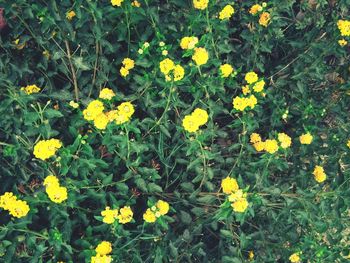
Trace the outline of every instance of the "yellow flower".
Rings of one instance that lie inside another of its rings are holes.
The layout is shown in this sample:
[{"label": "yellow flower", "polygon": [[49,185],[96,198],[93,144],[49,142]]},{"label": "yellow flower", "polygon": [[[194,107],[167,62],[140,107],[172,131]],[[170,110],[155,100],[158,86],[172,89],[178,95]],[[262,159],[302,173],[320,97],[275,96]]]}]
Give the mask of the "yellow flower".
[{"label": "yellow flower", "polygon": [[5,210],[9,210],[12,205],[17,201],[17,197],[12,194],[14,193],[10,192],[5,192],[4,194],[0,196],[0,208],[1,208]]},{"label": "yellow flower", "polygon": [[347,142],[347,147],[350,148],[350,138]]},{"label": "yellow flower", "polygon": [[103,241],[99,244],[98,245],[95,250],[97,254],[101,255],[102,256],[110,254],[112,251],[112,244],[110,242],[106,241]]},{"label": "yellow flower", "polygon": [[344,39],[340,39],[342,40],[338,40],[338,44],[343,47],[344,46],[346,46],[348,42]]},{"label": "yellow flower", "polygon": [[161,72],[165,75],[169,74],[170,71],[174,69],[175,65],[173,61],[171,59],[167,58],[163,60],[162,60],[159,65]]},{"label": "yellow flower", "polygon": [[143,218],[145,222],[150,223],[154,223],[156,220],[157,219],[154,212],[153,212],[149,207],[143,215]]},{"label": "yellow flower", "polygon": [[203,10],[207,8],[209,1],[210,0],[193,0],[193,4],[195,9],[198,9]]},{"label": "yellow flower", "polygon": [[309,132],[305,134],[302,134],[299,138],[301,144],[311,144],[311,143],[313,139],[313,137]]},{"label": "yellow flower", "polygon": [[109,122],[109,120],[106,114],[102,112],[103,113],[101,113],[95,117],[94,122],[94,126],[98,129],[102,130],[106,129],[107,125]]},{"label": "yellow flower", "polygon": [[228,176],[222,180],[221,185],[224,194],[230,194],[237,191],[239,188],[238,184],[236,180],[237,179],[232,178]]},{"label": "yellow flower", "polygon": [[79,104],[73,101],[70,101],[69,104],[71,107],[75,109],[79,107]]},{"label": "yellow flower", "polygon": [[319,183],[321,183],[326,180],[327,177],[324,171],[323,167],[317,165],[314,169],[313,173],[314,177],[315,180]]},{"label": "yellow flower", "polygon": [[110,207],[108,206],[104,209],[106,210],[101,211],[101,215],[103,216],[103,222],[107,224],[113,224],[118,216],[119,212],[118,213],[118,209],[110,209]]},{"label": "yellow flower", "polygon": [[248,106],[252,109],[254,109],[257,103],[257,100],[255,96],[253,95],[252,95],[248,98],[246,98],[247,102],[247,106]]},{"label": "yellow flower", "polygon": [[265,151],[266,151],[271,154],[272,154],[278,151],[278,144],[276,140],[272,139],[273,140],[269,139],[264,142],[264,147]]},{"label": "yellow flower", "polygon": [[122,62],[123,65],[125,69],[129,70],[134,68],[135,64],[134,60],[133,60],[129,58],[124,58]]},{"label": "yellow flower", "polygon": [[160,215],[164,215],[168,213],[169,209],[169,203],[165,201],[160,200],[156,203],[156,207],[158,208]]},{"label": "yellow flower", "polygon": [[26,216],[30,210],[30,209],[26,201],[18,200],[17,200],[11,204],[9,204],[9,214],[13,216],[14,217],[20,218]]},{"label": "yellow flower", "polygon": [[94,100],[90,102],[87,107],[83,112],[84,118],[89,121],[94,120],[97,116],[103,112],[104,108],[104,106],[102,102],[98,100]]},{"label": "yellow flower", "polygon": [[248,260],[251,261],[254,259],[254,251],[252,250],[250,250],[248,254]]},{"label": "yellow flower", "polygon": [[245,111],[244,110],[247,106],[247,102],[245,98],[242,98],[238,96],[233,99],[233,105],[234,109],[241,111]]},{"label": "yellow flower", "polygon": [[193,36],[189,37],[185,36],[187,37],[183,37],[180,42],[180,47],[183,49],[193,49],[198,42],[198,38]]},{"label": "yellow flower", "polygon": [[257,4],[256,4],[254,5],[253,5],[250,9],[249,13],[253,15],[255,15],[263,9],[261,5]]},{"label": "yellow flower", "polygon": [[111,0],[111,2],[112,6],[116,6],[120,7],[124,0]]},{"label": "yellow flower", "polygon": [[285,149],[286,148],[290,147],[291,145],[291,136],[290,138],[287,134],[283,133],[279,133],[278,135],[278,139],[281,144],[281,147]]},{"label": "yellow flower", "polygon": [[120,125],[125,123],[129,121],[131,119],[123,112],[117,111],[117,113],[115,117],[115,120],[116,124]]},{"label": "yellow flower", "polygon": [[230,5],[226,5],[221,11],[219,14],[219,19],[221,20],[228,19],[233,15],[235,10],[234,10],[233,6]]},{"label": "yellow flower", "polygon": [[256,150],[256,151],[260,152],[264,150],[265,148],[265,142],[261,141],[259,142],[257,142],[253,144],[253,146]]},{"label": "yellow flower", "polygon": [[223,64],[225,65],[221,65],[220,68],[221,73],[221,77],[225,78],[229,77],[232,73],[233,72],[233,68],[232,66],[228,64]]},{"label": "yellow flower", "polygon": [[56,203],[61,203],[67,199],[68,198],[67,189],[66,187],[62,187],[58,185],[54,185],[46,187],[46,192],[48,195],[51,201],[55,202]]},{"label": "yellow flower", "polygon": [[48,140],[42,140],[37,143],[34,147],[34,149],[33,153],[36,158],[43,160],[45,160],[55,155],[56,151],[60,148],[61,148],[62,144],[59,140],[55,139],[52,139]]},{"label": "yellow flower", "polygon": [[248,208],[249,204],[246,198],[241,198],[231,204],[232,207],[235,212],[242,213]]},{"label": "yellow flower", "polygon": [[103,255],[103,256],[99,254],[95,255],[97,256],[92,256],[91,259],[91,263],[111,263],[112,261],[112,257],[109,255]]},{"label": "yellow flower", "polygon": [[261,136],[257,133],[252,133],[250,136],[250,142],[254,144],[254,143],[261,142]]},{"label": "yellow flower", "polygon": [[259,92],[258,93],[263,91],[265,85],[265,81],[263,80],[259,80],[261,81],[256,82],[253,87],[253,89],[255,92]]},{"label": "yellow flower", "polygon": [[340,31],[341,36],[350,36],[350,21],[346,20],[338,20],[337,24],[338,28]]},{"label": "yellow flower", "polygon": [[44,180],[43,185],[46,187],[55,186],[59,186],[59,181],[57,177],[53,175],[51,175],[47,176]]},{"label": "yellow flower", "polygon": [[300,262],[300,258],[298,253],[293,253],[289,258],[290,262],[295,263],[299,263]]},{"label": "yellow flower", "polygon": [[115,96],[115,94],[113,90],[108,88],[105,88],[101,90],[99,94],[99,98],[103,99],[110,100]]},{"label": "yellow flower", "polygon": [[183,79],[185,73],[184,69],[181,65],[177,65],[174,67],[174,71],[173,73],[174,77],[174,81],[178,81],[182,79]]},{"label": "yellow flower", "polygon": [[129,73],[129,70],[124,67],[121,67],[120,72],[120,73],[122,77],[126,77]]},{"label": "yellow flower", "polygon": [[72,10],[66,13],[66,17],[69,21],[73,19],[76,15],[76,13]]},{"label": "yellow flower", "polygon": [[250,93],[251,92],[249,86],[250,85],[246,85],[242,87],[242,91],[243,95],[246,95]]},{"label": "yellow flower", "polygon": [[40,92],[41,89],[36,85],[34,84],[32,85],[27,85],[26,87],[22,87],[21,90],[23,90],[26,94],[30,95],[28,94],[36,93]]},{"label": "yellow flower", "polygon": [[124,224],[125,224],[131,221],[133,217],[133,213],[130,207],[131,206],[125,206],[122,208],[120,208],[119,213],[119,215],[117,216],[119,223]]},{"label": "yellow flower", "polygon": [[48,50],[44,50],[42,53],[45,58],[48,59],[50,58],[50,54]]},{"label": "yellow flower", "polygon": [[12,42],[14,43],[12,44],[16,45],[16,49],[20,50],[24,48],[26,43],[27,42],[24,42],[20,44],[20,39],[18,38]]},{"label": "yellow flower", "polygon": [[245,195],[241,189],[236,190],[238,191],[233,192],[229,195],[228,199],[230,202],[234,202],[240,199],[245,197]]},{"label": "yellow flower", "polygon": [[263,12],[260,16],[259,20],[259,24],[265,27],[267,27],[269,23],[271,18],[269,13],[267,12]]},{"label": "yellow flower", "polygon": [[136,0],[135,0],[130,4],[135,7],[140,7],[141,6],[140,2],[139,2]]},{"label": "yellow flower", "polygon": [[245,79],[248,84],[252,84],[258,81],[258,75],[254,72],[249,72],[245,75]]},{"label": "yellow flower", "polygon": [[186,115],[183,120],[182,123],[182,125],[186,131],[191,132],[196,132],[199,128],[200,124],[197,122],[197,118],[196,118],[191,115]]},{"label": "yellow flower", "polygon": [[120,104],[117,108],[117,109],[119,113],[119,114],[123,114],[124,115],[128,118],[129,118],[133,115],[135,111],[134,106],[130,103],[132,102],[124,102]]},{"label": "yellow flower", "polygon": [[195,48],[194,51],[195,51],[192,57],[192,58],[198,66],[206,64],[209,58],[209,55],[206,49],[204,48]]},{"label": "yellow flower", "polygon": [[192,114],[191,114],[194,119],[196,123],[198,123],[199,126],[206,124],[208,120],[208,114],[205,110],[198,108],[196,108],[193,112]]}]

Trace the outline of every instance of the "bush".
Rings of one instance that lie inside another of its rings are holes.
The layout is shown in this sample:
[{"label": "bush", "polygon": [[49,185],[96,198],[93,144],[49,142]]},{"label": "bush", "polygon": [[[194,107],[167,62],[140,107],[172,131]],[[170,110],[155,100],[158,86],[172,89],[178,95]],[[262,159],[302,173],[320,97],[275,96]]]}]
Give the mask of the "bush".
[{"label": "bush", "polygon": [[350,24],[350,0],[273,0],[266,3],[251,1],[157,1],[153,0],[71,1],[18,1],[1,1],[0,104],[0,172],[1,176],[0,195],[0,262],[109,262],[161,262],[345,262],[349,254],[350,158],[350,114],[349,58]]}]

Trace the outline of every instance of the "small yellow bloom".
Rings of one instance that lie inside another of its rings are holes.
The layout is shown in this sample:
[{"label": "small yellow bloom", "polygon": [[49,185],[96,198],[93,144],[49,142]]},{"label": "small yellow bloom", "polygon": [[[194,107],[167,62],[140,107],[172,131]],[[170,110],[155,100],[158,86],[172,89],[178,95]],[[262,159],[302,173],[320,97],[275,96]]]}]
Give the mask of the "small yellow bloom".
[{"label": "small yellow bloom", "polygon": [[140,7],[141,6],[140,2],[139,2],[136,0],[135,0],[130,4],[135,7]]},{"label": "small yellow bloom", "polygon": [[272,139],[269,139],[264,142],[264,147],[265,151],[271,154],[272,154],[278,151],[278,144],[276,140]]},{"label": "small yellow bloom", "polygon": [[133,217],[133,213],[130,207],[131,206],[123,206],[125,207],[121,208],[120,207],[119,214],[117,217],[120,224],[125,224],[131,222]]},{"label": "small yellow bloom", "polygon": [[161,71],[164,75],[168,75],[170,71],[174,69],[175,65],[175,64],[171,59],[167,58],[163,60],[162,60],[159,65]]},{"label": "small yellow bloom", "polygon": [[104,256],[102,255],[107,255],[111,253],[112,251],[112,244],[110,242],[106,241],[103,241],[99,244],[98,245],[95,250],[97,254]]},{"label": "small yellow bloom", "polygon": [[153,212],[149,207],[143,215],[143,218],[145,222],[150,223],[154,223],[156,220],[157,219],[154,212]]},{"label": "small yellow bloom", "polygon": [[338,44],[343,47],[344,45],[345,47],[348,43],[349,42],[344,39],[340,39],[342,40],[338,40]]},{"label": "small yellow bloom", "polygon": [[350,150],[350,138],[347,142],[347,146]]},{"label": "small yellow bloom", "polygon": [[24,48],[26,43],[27,42],[24,42],[20,44],[20,39],[18,38],[12,42],[14,43],[12,44],[16,45],[16,49],[20,50]]},{"label": "small yellow bloom", "polygon": [[209,58],[209,55],[206,49],[204,48],[195,48],[194,51],[195,51],[192,57],[192,60],[194,60],[198,67],[199,66],[206,64]]},{"label": "small yellow bloom", "polygon": [[47,176],[44,180],[43,185],[46,187],[55,186],[59,186],[59,181],[57,177],[53,175],[51,175]]},{"label": "small yellow bloom", "polygon": [[112,6],[116,6],[120,7],[124,0],[111,0],[111,2]]},{"label": "small yellow bloom", "polygon": [[44,50],[43,53],[42,53],[45,58],[48,59],[50,58],[50,54],[48,50]]},{"label": "small yellow bloom", "polygon": [[199,124],[197,120],[197,118],[195,118],[191,115],[186,115],[183,120],[182,123],[182,125],[186,131],[191,132],[196,132],[199,128],[200,125]]},{"label": "small yellow bloom", "polygon": [[161,200],[160,200],[156,203],[156,207],[157,207],[160,214],[160,215],[164,215],[168,213],[170,207],[168,202]]},{"label": "small yellow bloom", "polygon": [[183,37],[180,42],[180,47],[183,49],[193,49],[198,42],[198,38],[193,36],[190,37],[186,36],[187,37]]},{"label": "small yellow bloom", "polygon": [[33,153],[36,158],[43,160],[45,160],[55,155],[57,150],[60,148],[61,148],[62,144],[59,140],[55,139],[52,139],[48,140],[42,140],[37,143],[34,147],[34,149]]},{"label": "small yellow bloom", "polygon": [[256,4],[254,5],[253,5],[250,9],[249,13],[253,15],[255,15],[263,9],[261,5],[257,4]]},{"label": "small yellow bloom", "polygon": [[98,114],[94,120],[94,126],[98,129],[102,130],[106,129],[107,125],[109,122],[109,120],[106,114],[102,112],[103,113]]},{"label": "small yellow bloom", "polygon": [[93,121],[97,116],[103,112],[104,108],[104,106],[102,102],[98,100],[94,100],[90,102],[87,107],[83,112],[83,115],[85,119],[89,121]]},{"label": "small yellow bloom", "polygon": [[129,58],[124,58],[122,62],[123,65],[125,69],[129,70],[134,68],[135,64],[134,60],[133,60]]},{"label": "small yellow bloom", "polygon": [[313,137],[309,132],[305,134],[302,134],[299,138],[301,144],[311,144],[311,143],[313,139]]},{"label": "small yellow bloom", "polygon": [[223,64],[225,65],[221,65],[220,68],[221,75],[223,78],[227,78],[228,77],[232,74],[233,70],[233,67],[232,66],[228,64]]},{"label": "small yellow bloom", "polygon": [[253,90],[258,93],[263,91],[265,85],[265,81],[263,80],[259,80],[261,81],[256,82],[253,87]]},{"label": "small yellow bloom", "polygon": [[109,88],[104,88],[100,91],[99,96],[99,98],[103,99],[110,100],[115,96],[115,94],[113,90]]},{"label": "small yellow bloom", "polygon": [[103,216],[103,222],[107,224],[113,224],[117,218],[119,213],[118,209],[110,209],[110,207],[108,206],[104,209],[106,210],[101,211],[101,215]]},{"label": "small yellow bloom", "polygon": [[112,261],[112,257],[109,255],[103,255],[103,256],[99,254],[95,255],[97,256],[92,256],[91,259],[91,263],[111,263]]},{"label": "small yellow bloom", "polygon": [[248,85],[244,85],[246,86],[242,86],[242,91],[243,95],[246,95],[250,93],[251,91]]},{"label": "small yellow bloom", "polygon": [[125,76],[129,75],[129,70],[124,67],[121,67],[120,69],[120,73],[122,77],[127,77]]},{"label": "small yellow bloom", "polygon": [[219,14],[219,19],[222,20],[228,19],[233,15],[235,11],[233,7],[234,6],[228,5],[226,5],[221,11]]},{"label": "small yellow bloom", "polygon": [[287,134],[283,133],[279,133],[278,135],[278,139],[281,145],[281,147],[285,149],[291,146],[291,136],[290,138]]},{"label": "small yellow bloom", "polygon": [[57,203],[61,203],[67,199],[68,198],[67,189],[66,187],[62,187],[58,185],[51,185],[47,187],[46,188],[46,192],[48,195],[51,201]]},{"label": "small yellow bloom", "polygon": [[315,180],[319,183],[321,183],[325,181],[327,177],[324,171],[324,168],[322,166],[318,166],[318,164],[314,169],[313,173],[314,177]]},{"label": "small yellow bloom", "polygon": [[162,53],[163,56],[167,56],[168,55],[168,51],[167,50],[163,50]]},{"label": "small yellow bloom", "polygon": [[263,12],[260,16],[259,20],[259,24],[265,27],[267,27],[271,19],[271,17],[269,13],[267,12]]},{"label": "small yellow bloom", "polygon": [[134,114],[135,110],[135,109],[132,103],[130,102],[124,102],[120,104],[117,108],[119,114],[123,114],[124,115],[128,118],[129,118]]},{"label": "small yellow bloom", "polygon": [[300,258],[299,253],[293,253],[289,258],[290,262],[294,263],[298,263],[300,262]]},{"label": "small yellow bloom", "polygon": [[40,92],[41,89],[36,85],[34,84],[32,85],[27,85],[26,87],[22,87],[21,90],[25,92],[25,93],[29,95],[33,93],[37,93]]},{"label": "small yellow bloom", "polygon": [[76,15],[76,13],[72,10],[66,13],[66,17],[70,22]]},{"label": "small yellow bloom", "polygon": [[254,260],[254,251],[252,250],[250,250],[248,254],[248,260],[250,261]]},{"label": "small yellow bloom", "polygon": [[210,0],[193,0],[193,4],[195,9],[203,10],[207,8],[209,1]]},{"label": "small yellow bloom", "polygon": [[252,84],[258,81],[258,75],[254,72],[249,72],[245,75],[245,79],[248,84]]},{"label": "small yellow bloom", "polygon": [[260,152],[264,150],[265,148],[265,142],[261,141],[259,142],[257,142],[253,144],[253,148],[254,147],[256,151]]},{"label": "small yellow bloom", "polygon": [[263,141],[261,140],[261,136],[257,133],[252,133],[250,137],[250,142],[254,144],[255,143]]},{"label": "small yellow bloom", "polygon": [[235,212],[242,213],[248,208],[249,204],[246,198],[241,198],[231,204],[232,207]]},{"label": "small yellow bloom", "polygon": [[224,178],[221,183],[221,188],[222,186],[223,193],[228,194],[230,194],[237,191],[239,188],[238,184],[236,180],[237,179],[232,178],[228,176],[229,177]]},{"label": "small yellow bloom", "polygon": [[77,109],[79,106],[79,104],[75,102],[73,100],[69,102],[69,104],[72,108]]},{"label": "small yellow bloom", "polygon": [[174,80],[174,81],[178,81],[182,79],[183,79],[185,73],[184,68],[180,65],[176,65],[173,70]]},{"label": "small yellow bloom", "polygon": [[350,21],[346,20],[338,20],[337,24],[338,28],[340,31],[341,36],[350,36]]}]

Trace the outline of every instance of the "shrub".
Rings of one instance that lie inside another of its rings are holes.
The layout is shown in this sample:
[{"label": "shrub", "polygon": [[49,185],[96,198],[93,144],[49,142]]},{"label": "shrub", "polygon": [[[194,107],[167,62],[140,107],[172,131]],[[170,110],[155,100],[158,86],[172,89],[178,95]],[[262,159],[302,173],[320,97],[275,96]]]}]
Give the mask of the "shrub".
[{"label": "shrub", "polygon": [[1,1],[0,18],[0,114],[0,172],[1,176],[0,195],[0,262],[151,262],[345,262],[349,254],[350,158],[350,116],[349,61],[350,21],[349,0],[272,0],[268,2],[240,1],[177,0],[173,1],[139,0],[85,1]]}]

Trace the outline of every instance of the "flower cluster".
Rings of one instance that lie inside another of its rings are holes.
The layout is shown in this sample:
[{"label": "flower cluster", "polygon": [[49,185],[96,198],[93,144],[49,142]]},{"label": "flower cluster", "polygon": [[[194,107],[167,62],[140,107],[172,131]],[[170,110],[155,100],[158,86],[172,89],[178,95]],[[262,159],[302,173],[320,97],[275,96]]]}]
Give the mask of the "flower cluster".
[{"label": "flower cluster", "polygon": [[228,78],[233,72],[233,67],[229,64],[224,64],[220,66],[220,73],[222,78]]},{"label": "flower cluster", "polygon": [[122,62],[123,65],[120,70],[120,74],[124,77],[126,77],[129,73],[130,70],[134,68],[135,64],[134,60],[133,60],[129,58],[124,58],[124,60]]},{"label": "flower cluster", "polygon": [[124,0],[111,0],[111,2],[112,6],[116,6],[120,7]]},{"label": "flower cluster", "polygon": [[1,208],[8,211],[11,216],[19,218],[26,216],[28,213],[30,209],[26,201],[18,200],[16,196],[14,196],[12,192],[5,192],[4,194],[0,196],[0,208]]},{"label": "flower cluster", "polygon": [[307,144],[307,145],[311,144],[312,140],[313,140],[313,136],[308,132],[309,133],[302,134],[299,138],[301,144]]},{"label": "flower cluster", "polygon": [[227,5],[220,11],[219,15],[219,19],[221,20],[225,20],[230,19],[232,15],[233,15],[235,11],[232,5]]},{"label": "flower cluster", "polygon": [[143,217],[144,221],[148,223],[152,223],[156,222],[157,219],[167,214],[168,213],[170,208],[169,203],[165,202],[167,201],[159,200],[157,203],[150,208],[149,207],[143,215]]},{"label": "flower cluster", "polygon": [[289,258],[290,262],[295,263],[299,263],[300,261],[301,260],[299,254],[301,253],[293,253]]},{"label": "flower cluster", "polygon": [[264,150],[269,153],[272,154],[278,151],[279,147],[285,149],[290,147],[292,142],[290,137],[287,134],[283,133],[278,133],[278,141],[274,139],[268,139],[264,141],[262,140],[260,135],[256,133],[252,133],[250,137],[250,141],[255,149],[259,152],[264,151]]},{"label": "flower cluster", "polygon": [[67,192],[67,188],[65,187],[60,186],[59,181],[57,177],[53,175],[50,175],[46,177],[43,183],[43,184],[46,188],[46,192],[51,201],[57,203],[61,203],[66,200],[67,200],[68,196]]},{"label": "flower cluster", "polygon": [[180,42],[180,47],[185,50],[190,49],[194,49],[196,45],[198,42],[198,38],[193,36],[185,36],[187,37],[183,37]]},{"label": "flower cluster", "polygon": [[160,70],[165,76],[165,80],[168,81],[172,81],[170,80],[177,81],[183,79],[185,73],[184,68],[180,65],[175,65],[175,64],[171,59],[167,58],[166,58],[159,63]]},{"label": "flower cluster", "polygon": [[203,10],[207,8],[209,1],[210,0],[193,0],[193,4],[195,9]]},{"label": "flower cluster", "polygon": [[[338,20],[337,25],[340,32],[340,35],[343,37],[350,37],[350,20]],[[338,41],[338,42],[340,46],[345,46],[349,43],[348,42],[345,38],[343,38]]]},{"label": "flower cluster", "polygon": [[95,249],[96,255],[91,257],[91,263],[111,263],[112,261],[112,257],[109,255],[112,251],[112,245],[110,242],[106,241],[102,241]]},{"label": "flower cluster", "polygon": [[27,85],[26,87],[22,87],[21,90],[25,92],[25,93],[29,95],[29,94],[36,93],[40,92],[41,89],[36,85],[34,84],[32,85]]},{"label": "flower cluster", "polygon": [[255,4],[250,8],[249,13],[255,16],[255,15],[259,15],[259,24],[265,27],[267,27],[271,19],[270,13],[269,13],[265,11],[264,12],[264,8],[268,5],[265,2],[261,4],[263,5],[257,4]]},{"label": "flower cluster", "polygon": [[100,91],[99,96],[100,99],[111,100],[115,95],[115,94],[113,90],[108,88],[104,88]]},{"label": "flower cluster", "polygon": [[116,220],[121,224],[125,224],[131,222],[133,218],[133,212],[130,207],[131,206],[125,206],[119,209],[110,209],[110,207],[108,205],[101,213],[101,214],[103,217],[103,222],[107,224],[113,224]]},{"label": "flower cluster", "polygon": [[195,48],[194,49],[194,54],[192,56],[192,60],[197,64],[195,65],[200,66],[206,64],[209,58],[209,55],[206,49],[201,47],[197,47]]},{"label": "flower cluster", "polygon": [[33,153],[36,158],[43,160],[45,160],[55,155],[57,150],[62,147],[62,143],[57,139],[51,139],[47,140],[42,140],[35,144]]},{"label": "flower cluster", "polygon": [[232,178],[228,176],[222,180],[221,185],[222,189],[224,193],[229,195],[228,200],[231,204],[233,211],[238,213],[242,213],[248,208],[249,204],[246,197],[247,195],[240,189],[236,180],[236,179]]},{"label": "flower cluster", "polygon": [[263,96],[265,96],[265,94],[263,93],[265,85],[265,81],[263,79],[259,79],[258,75],[254,72],[248,72],[245,76],[245,80],[248,84],[242,87],[242,92],[244,96],[251,94],[250,96],[244,97],[236,96],[233,100],[233,108],[239,111],[243,111],[247,108],[254,109],[258,101],[256,97],[253,93],[254,92]]},{"label": "flower cluster", "polygon": [[66,13],[66,17],[70,22],[76,15],[76,13],[72,10]]},{"label": "flower cluster", "polygon": [[325,171],[324,173],[324,168],[322,166],[316,165],[313,172],[314,178],[318,183],[321,183],[325,181],[327,177]]},{"label": "flower cluster", "polygon": [[205,110],[198,108],[197,108],[190,114],[185,116],[182,122],[182,124],[185,130],[189,132],[196,132],[199,128],[201,126],[206,124],[208,120],[208,114]]}]

